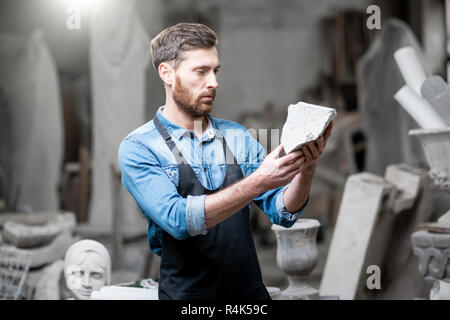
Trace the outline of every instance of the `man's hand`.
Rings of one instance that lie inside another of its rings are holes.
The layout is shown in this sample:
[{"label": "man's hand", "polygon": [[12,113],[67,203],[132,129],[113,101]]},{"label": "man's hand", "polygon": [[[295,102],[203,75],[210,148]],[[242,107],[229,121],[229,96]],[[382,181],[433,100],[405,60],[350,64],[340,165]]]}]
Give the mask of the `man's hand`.
[{"label": "man's hand", "polygon": [[284,201],[286,209],[290,212],[296,212],[304,205],[310,192],[310,188],[312,179],[318,160],[324,149],[331,132],[333,126],[333,122],[330,123],[323,135],[316,140],[301,148],[301,149],[304,154],[305,160],[299,174],[296,175],[287,189],[284,194]]},{"label": "man's hand", "polygon": [[280,158],[280,154],[283,149],[283,145],[279,145],[275,150],[268,154],[258,169],[253,173],[257,178],[261,193],[287,184],[302,170],[305,161],[305,157],[302,151],[300,150],[293,152]]},{"label": "man's hand", "polygon": [[303,166],[301,171],[306,173],[310,172],[314,170],[318,162],[319,158],[323,151],[326,145],[326,143],[331,133],[333,125],[333,121],[331,121],[327,128],[322,136],[321,136],[316,140],[309,143],[302,147],[301,149],[305,157],[305,162]]}]

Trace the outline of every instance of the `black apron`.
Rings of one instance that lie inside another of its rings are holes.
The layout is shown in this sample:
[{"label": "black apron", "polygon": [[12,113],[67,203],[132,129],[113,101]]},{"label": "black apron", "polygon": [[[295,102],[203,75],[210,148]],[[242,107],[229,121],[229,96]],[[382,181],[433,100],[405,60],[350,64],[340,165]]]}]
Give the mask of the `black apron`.
[{"label": "black apron", "polygon": [[[159,288],[159,300],[182,300],[186,299],[201,300],[252,300],[271,299],[262,281],[262,277],[251,230],[249,206],[245,207],[224,221],[209,229],[206,235],[198,235],[179,241],[163,230]],[[195,196],[214,193],[227,187],[243,178],[241,169],[224,138],[223,147],[224,155],[230,154],[233,158],[233,164],[226,164],[226,173],[222,185],[217,190],[209,190],[203,187],[192,168],[181,154],[165,128],[155,116],[154,124],[170,149],[177,159],[179,175],[178,193],[186,199],[188,195]]]}]

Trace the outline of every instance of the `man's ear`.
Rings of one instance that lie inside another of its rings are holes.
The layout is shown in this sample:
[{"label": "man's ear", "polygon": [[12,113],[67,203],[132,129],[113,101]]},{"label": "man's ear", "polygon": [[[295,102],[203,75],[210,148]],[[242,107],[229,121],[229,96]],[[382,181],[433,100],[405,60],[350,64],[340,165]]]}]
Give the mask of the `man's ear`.
[{"label": "man's ear", "polygon": [[171,86],[173,82],[173,80],[174,70],[171,64],[166,62],[164,62],[159,65],[158,70],[159,75],[165,85]]}]

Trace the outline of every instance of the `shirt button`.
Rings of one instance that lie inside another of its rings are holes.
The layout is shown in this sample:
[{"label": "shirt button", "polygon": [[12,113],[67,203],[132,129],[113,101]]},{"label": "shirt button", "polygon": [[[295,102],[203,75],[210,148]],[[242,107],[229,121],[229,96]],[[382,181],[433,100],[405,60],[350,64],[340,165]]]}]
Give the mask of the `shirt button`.
[{"label": "shirt button", "polygon": [[207,168],[205,166],[204,169],[205,173],[207,170]]}]

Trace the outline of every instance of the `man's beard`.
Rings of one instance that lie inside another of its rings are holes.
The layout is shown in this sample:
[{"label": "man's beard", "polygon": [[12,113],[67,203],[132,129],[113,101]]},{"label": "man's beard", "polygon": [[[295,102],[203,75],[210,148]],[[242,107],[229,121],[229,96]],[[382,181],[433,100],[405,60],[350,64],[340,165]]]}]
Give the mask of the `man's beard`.
[{"label": "man's beard", "polygon": [[[214,99],[216,94],[216,90],[209,91],[209,92],[195,98],[192,93],[185,87],[181,83],[180,77],[176,76],[176,85],[173,91],[172,97],[175,102],[181,110],[193,118],[199,118],[207,115],[212,109]],[[212,101],[201,101],[201,98],[205,96],[212,96]]]}]

